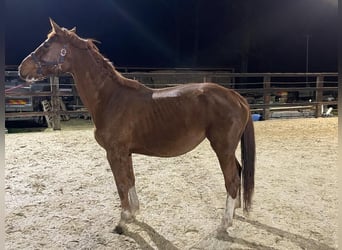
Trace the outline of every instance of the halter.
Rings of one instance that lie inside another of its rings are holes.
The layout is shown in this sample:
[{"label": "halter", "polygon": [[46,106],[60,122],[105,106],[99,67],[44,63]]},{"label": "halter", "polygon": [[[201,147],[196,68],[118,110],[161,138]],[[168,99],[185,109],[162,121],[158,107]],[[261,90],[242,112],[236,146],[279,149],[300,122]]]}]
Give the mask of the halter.
[{"label": "halter", "polygon": [[56,67],[57,65],[59,70],[60,69],[61,71],[61,67],[64,62],[65,57],[67,53],[67,49],[66,51],[67,45],[64,45],[62,49],[60,51],[59,57],[57,61],[42,61],[35,55],[35,51],[31,53],[31,57],[36,65],[37,65],[37,73],[40,75],[42,75],[42,67],[52,66]]}]

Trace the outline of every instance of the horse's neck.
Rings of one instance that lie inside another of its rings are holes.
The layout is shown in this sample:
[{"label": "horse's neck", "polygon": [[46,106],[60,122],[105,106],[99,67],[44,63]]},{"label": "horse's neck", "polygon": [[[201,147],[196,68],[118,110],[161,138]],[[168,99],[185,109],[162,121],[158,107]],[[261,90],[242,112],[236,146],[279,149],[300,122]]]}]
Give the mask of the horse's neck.
[{"label": "horse's neck", "polygon": [[138,87],[139,83],[123,78],[121,75],[108,65],[104,65],[109,63],[103,58],[94,58],[90,51],[84,51],[74,58],[71,72],[75,81],[78,92],[83,103],[87,108],[93,117],[100,112],[103,104],[117,92],[123,89],[127,85],[132,84]]}]

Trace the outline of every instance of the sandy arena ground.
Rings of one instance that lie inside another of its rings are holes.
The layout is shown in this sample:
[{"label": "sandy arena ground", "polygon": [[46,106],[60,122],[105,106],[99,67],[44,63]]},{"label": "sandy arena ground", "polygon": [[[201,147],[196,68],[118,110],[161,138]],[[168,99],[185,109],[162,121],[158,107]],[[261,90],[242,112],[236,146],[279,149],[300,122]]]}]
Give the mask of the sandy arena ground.
[{"label": "sandy arena ground", "polygon": [[217,160],[207,141],[205,141],[190,153],[177,158],[159,158],[134,155],[137,191],[142,209],[135,222],[129,225],[124,235],[114,234],[113,230],[119,219],[120,211],[119,199],[111,172],[103,149],[95,142],[91,128],[83,129],[14,134],[7,134],[5,138],[6,152],[6,249],[197,249],[309,249],[337,249],[337,216],[338,212],[336,164],[337,160],[337,118],[275,120],[255,122],[257,149],[256,182],[253,209],[248,217],[244,217],[241,209],[237,209],[233,227],[229,229],[229,235],[217,235],[216,229],[220,222],[224,209],[226,196],[223,179]]}]

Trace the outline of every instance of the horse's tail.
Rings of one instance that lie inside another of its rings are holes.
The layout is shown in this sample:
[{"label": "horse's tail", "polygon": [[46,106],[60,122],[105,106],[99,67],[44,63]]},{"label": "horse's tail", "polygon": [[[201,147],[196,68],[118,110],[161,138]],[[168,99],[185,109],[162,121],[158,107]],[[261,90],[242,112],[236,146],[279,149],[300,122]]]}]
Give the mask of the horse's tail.
[{"label": "horse's tail", "polygon": [[255,163],[255,158],[256,152],[254,128],[253,121],[250,114],[246,127],[241,138],[241,151],[242,173],[243,195],[243,207],[244,211],[248,212],[251,207],[253,193],[254,191],[254,185]]}]

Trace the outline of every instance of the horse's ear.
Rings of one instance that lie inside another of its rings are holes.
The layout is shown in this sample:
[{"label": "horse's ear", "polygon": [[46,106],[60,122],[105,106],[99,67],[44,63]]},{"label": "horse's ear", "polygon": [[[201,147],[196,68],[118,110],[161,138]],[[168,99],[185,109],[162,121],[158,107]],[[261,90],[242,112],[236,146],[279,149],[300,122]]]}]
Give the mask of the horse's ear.
[{"label": "horse's ear", "polygon": [[50,23],[53,31],[57,34],[62,32],[62,30],[60,26],[55,22],[51,19],[53,18],[50,18]]},{"label": "horse's ear", "polygon": [[76,33],[76,27],[74,27],[70,30],[68,31],[75,33]]}]

